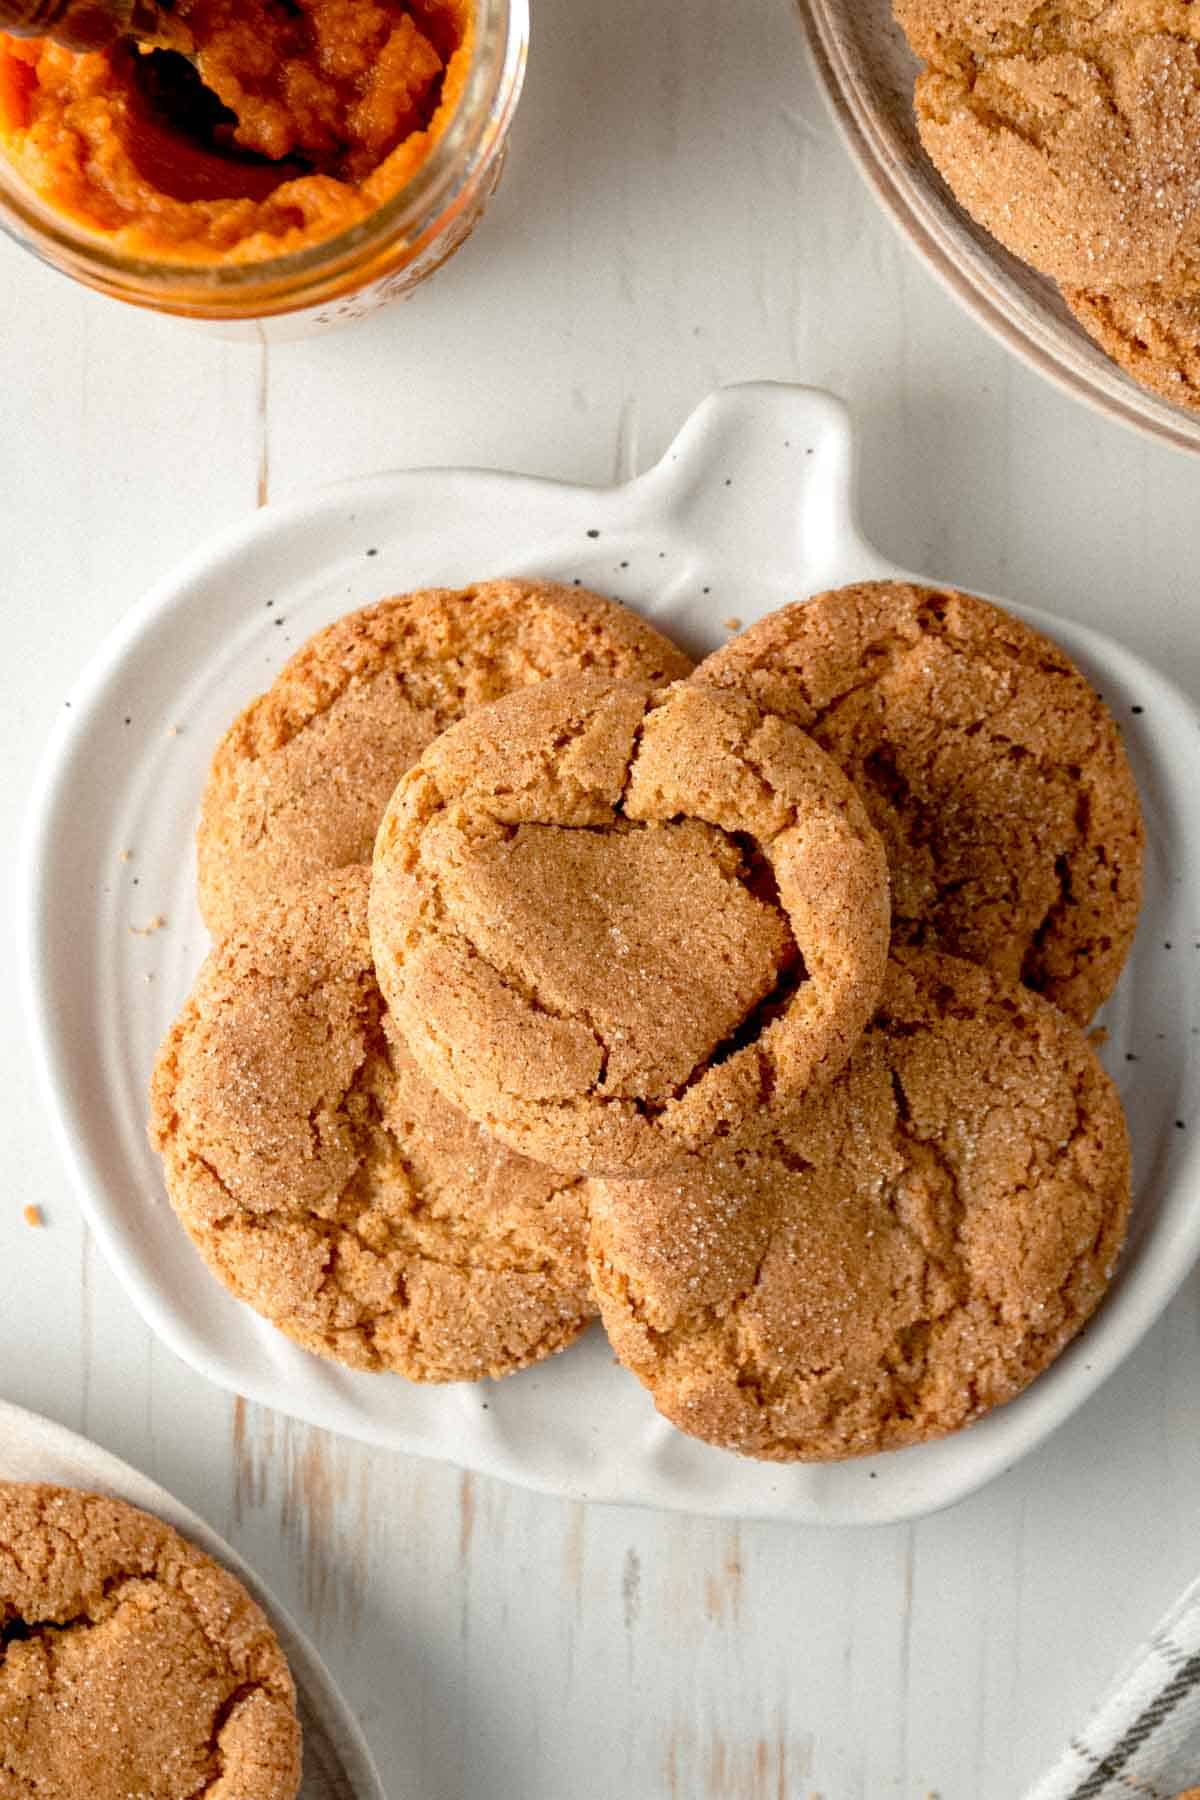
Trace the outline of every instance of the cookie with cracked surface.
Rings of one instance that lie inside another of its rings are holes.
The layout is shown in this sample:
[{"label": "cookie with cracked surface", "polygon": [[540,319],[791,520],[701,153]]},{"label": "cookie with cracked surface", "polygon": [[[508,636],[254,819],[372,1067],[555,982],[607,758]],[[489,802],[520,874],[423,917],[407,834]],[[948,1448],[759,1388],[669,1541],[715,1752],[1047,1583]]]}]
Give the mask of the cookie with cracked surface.
[{"label": "cookie with cracked surface", "polygon": [[0,1793],[8,1800],[129,1800],[294,1800],[300,1785],[301,1755],[294,1686],[282,1650],[264,1614],[238,1581],[163,1522],[115,1499],[49,1485],[0,1482]]},{"label": "cookie with cracked surface", "polygon": [[592,1278],[612,1345],[675,1426],[719,1446],[769,1460],[825,1461],[869,1454],[948,1434],[1015,1396],[1055,1358],[1100,1303],[1123,1242],[1129,1202],[1129,1151],[1120,1101],[1081,1031],[1039,997],[963,960],[910,949],[892,957],[880,1010],[832,1087],[800,1104],[765,1143],[699,1158],[654,1180],[589,1183]]},{"label": "cookie with cracked surface", "polygon": [[1002,609],[966,594],[896,582],[871,582],[827,593],[769,614],[701,664],[694,679],[706,685],[739,689],[808,730],[854,781],[886,843],[891,871],[894,942],[921,944],[970,958],[1040,991],[1080,1023],[1088,1021],[1115,985],[1134,935],[1140,905],[1143,833],[1136,786],[1112,717],[1084,677],[1055,644]]},{"label": "cookie with cracked surface", "polygon": [[366,932],[368,869],[358,866],[321,879],[252,914],[213,950],[160,1053],[152,1082],[151,1131],[175,1211],[210,1268],[237,1295],[306,1349],[366,1371],[390,1370],[417,1381],[453,1381],[502,1376],[571,1344],[596,1312],[585,1265],[586,1223],[578,1181],[512,1155],[448,1105],[418,1072],[401,1041],[390,1047]]},{"label": "cookie with cracked surface", "polygon": [[852,785],[810,738],[745,698],[680,683],[666,690],[582,676],[560,678],[478,710],[438,739],[398,786],[377,837],[369,913],[376,970],[394,1020],[423,1070],[452,1101],[515,1149],[549,1163],[609,1173],[658,1169],[718,1136],[744,1129],[768,1098],[783,1100],[838,1072],[875,1005],[882,980],[888,933],[886,858]]},{"label": "cookie with cracked surface", "polygon": [[1080,289],[1064,289],[1064,298],[1071,311],[1096,342],[1135,381],[1178,406],[1200,411],[1200,296],[1165,296],[1155,289],[1122,291],[1106,294]]},{"label": "cookie with cracked surface", "polygon": [[201,914],[215,936],[228,930],[241,912],[319,874],[369,860],[378,822],[399,777],[438,733],[476,705],[552,675],[580,668],[658,682],[686,675],[692,661],[629,608],[580,588],[539,580],[494,580],[460,590],[432,589],[387,599],[340,619],[311,637],[286,664],[269,689],[242,712],[217,746],[204,794],[197,842]]},{"label": "cookie with cracked surface", "polygon": [[931,158],[966,209],[1011,251],[1066,285],[1107,291],[1160,284],[1164,292],[1186,293],[1200,286],[1200,25],[1190,0],[980,0],[966,8],[954,0],[894,0],[897,17],[927,67],[916,84],[916,109],[921,138]]}]

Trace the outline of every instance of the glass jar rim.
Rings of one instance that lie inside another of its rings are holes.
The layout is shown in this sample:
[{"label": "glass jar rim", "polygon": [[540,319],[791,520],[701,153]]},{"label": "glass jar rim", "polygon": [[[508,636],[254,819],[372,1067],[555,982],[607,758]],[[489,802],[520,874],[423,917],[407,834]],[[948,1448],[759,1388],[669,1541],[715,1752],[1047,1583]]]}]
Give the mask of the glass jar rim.
[{"label": "glass jar rim", "polygon": [[477,166],[487,161],[496,139],[502,136],[521,90],[528,40],[528,0],[474,0],[474,31],[470,64],[455,110],[432,149],[402,187],[361,220],[328,237],[279,255],[238,262],[155,259],[130,255],[56,211],[18,176],[6,182],[7,161],[0,153],[0,226],[14,219],[23,243],[47,260],[58,261],[50,247],[65,258],[57,265],[72,273],[88,271],[117,280],[128,298],[153,305],[163,292],[219,307],[224,298],[232,307],[259,288],[291,289],[311,278],[328,282],[399,240],[417,243],[439,221]]}]

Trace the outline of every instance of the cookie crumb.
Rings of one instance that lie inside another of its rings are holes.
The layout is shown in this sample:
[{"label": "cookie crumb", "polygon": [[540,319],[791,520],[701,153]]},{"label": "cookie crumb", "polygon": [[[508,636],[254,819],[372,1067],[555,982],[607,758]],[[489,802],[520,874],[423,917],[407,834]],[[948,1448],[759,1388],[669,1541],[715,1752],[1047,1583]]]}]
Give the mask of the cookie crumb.
[{"label": "cookie crumb", "polygon": [[171,738],[179,737],[182,733],[182,727],[177,724],[172,724],[168,729],[166,735]]},{"label": "cookie crumb", "polygon": [[126,848],[120,852],[119,860],[123,863],[127,863],[132,859],[133,853],[132,849]]},{"label": "cookie crumb", "polygon": [[30,1203],[23,1206],[23,1218],[26,1225],[32,1228],[41,1228],[44,1223],[42,1212],[37,1205]]},{"label": "cookie crumb", "polygon": [[167,926],[167,918],[163,915],[157,914],[144,926],[129,925],[128,930],[132,935],[145,936],[151,936]]},{"label": "cookie crumb", "polygon": [[731,632],[736,632],[741,630],[743,625],[743,620],[735,614],[725,618],[721,621],[723,628]]},{"label": "cookie crumb", "polygon": [[1110,1040],[1110,1032],[1106,1027],[1098,1026],[1090,1030],[1087,1034],[1088,1041],[1094,1049],[1098,1050],[1105,1046]]}]

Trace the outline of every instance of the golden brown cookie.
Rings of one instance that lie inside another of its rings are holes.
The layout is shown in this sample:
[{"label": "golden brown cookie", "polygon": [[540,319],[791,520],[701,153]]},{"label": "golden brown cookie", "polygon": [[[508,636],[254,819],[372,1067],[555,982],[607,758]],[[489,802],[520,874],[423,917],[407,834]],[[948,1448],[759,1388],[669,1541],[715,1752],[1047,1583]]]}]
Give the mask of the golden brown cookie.
[{"label": "golden brown cookie", "polygon": [[586,1223],[578,1180],[516,1158],[449,1106],[417,1071],[401,1042],[389,1049],[366,931],[368,869],[359,866],[323,878],[250,915],[212,952],[159,1055],[152,1083],[151,1138],[162,1155],[171,1203],[210,1268],[233,1292],[307,1349],[363,1370],[390,1370],[419,1381],[469,1380],[506,1374],[571,1344],[595,1312],[585,1265]]},{"label": "golden brown cookie", "polygon": [[1200,410],[1200,296],[1168,297],[1154,289],[1127,290],[1109,294],[1066,288],[1063,296],[1074,315],[1107,354],[1136,381],[1176,405]]},{"label": "golden brown cookie", "polygon": [[548,682],[477,711],[439,738],[398,786],[377,837],[370,903],[371,940],[381,987],[418,1064],[451,1100],[516,1149],[550,1163],[606,1172],[659,1169],[714,1138],[743,1128],[768,1098],[784,1099],[837,1072],[876,1003],[886,957],[888,910],[884,851],[851,785],[805,734],[741,697],[682,684],[663,690],[582,675]]},{"label": "golden brown cookie", "polygon": [[891,872],[894,940],[963,954],[1041,991],[1079,1022],[1087,1022],[1115,985],[1134,934],[1141,897],[1142,828],[1136,787],[1113,720],[1091,687],[1057,646],[1001,609],[963,593],[875,581],[823,594],[768,615],[703,663],[694,677],[700,684],[740,690],[811,732],[857,786],[887,847]]},{"label": "golden brown cookie", "polygon": [[292,1678],[270,1624],[239,1582],[162,1522],[117,1500],[54,1486],[3,1482],[0,1493],[0,1795],[47,1800],[295,1800],[301,1777],[300,1737]]},{"label": "golden brown cookie", "polygon": [[1188,0],[974,0],[895,0],[895,11],[916,52],[930,65],[916,85],[916,111],[923,144],[962,204],[1011,251],[1068,286],[1107,290],[1160,284],[1166,292],[1190,292],[1200,287],[1200,211],[1195,203],[1200,174],[1200,21]]},{"label": "golden brown cookie", "polygon": [[217,747],[204,795],[197,841],[201,914],[215,936],[227,930],[241,912],[319,874],[370,859],[376,827],[396,782],[436,735],[472,707],[552,675],[581,668],[658,682],[686,675],[693,665],[685,655],[631,610],[585,590],[544,580],[496,580],[460,590],[434,589],[392,598],[346,616],[315,635],[290,659],[268,690],[243,711]]},{"label": "golden brown cookie", "polygon": [[1038,996],[962,960],[908,949],[891,960],[880,1011],[832,1087],[806,1100],[758,1147],[710,1154],[655,1180],[589,1183],[593,1279],[612,1346],[675,1426],[720,1446],[771,1460],[833,1460],[891,1449],[952,1432],[1022,1391],[1080,1329],[1105,1292],[1123,1240],[1129,1201],[1129,1151],[1120,1101],[1081,1032]]}]

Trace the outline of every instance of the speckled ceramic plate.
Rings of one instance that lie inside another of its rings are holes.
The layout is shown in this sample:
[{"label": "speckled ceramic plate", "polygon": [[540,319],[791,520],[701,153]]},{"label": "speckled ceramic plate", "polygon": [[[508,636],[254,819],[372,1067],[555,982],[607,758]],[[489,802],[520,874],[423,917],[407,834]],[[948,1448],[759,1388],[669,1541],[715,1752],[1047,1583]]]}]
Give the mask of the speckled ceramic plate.
[{"label": "speckled ceramic plate", "polygon": [[39,1416],[0,1402],[0,1480],[52,1483],[111,1495],[161,1518],[238,1577],[267,1614],[280,1641],[295,1680],[304,1742],[304,1770],[299,1800],[387,1800],[359,1726],[311,1644],[238,1555],[200,1519],[154,1483],[92,1443]]},{"label": "speckled ceramic plate", "polygon": [[1200,798],[1192,773],[1199,744],[1195,710],[1162,678],[1115,644],[1075,625],[1032,616],[1092,674],[1124,726],[1149,818],[1148,900],[1136,951],[1105,1021],[1112,1035],[1105,1056],[1127,1099],[1137,1156],[1137,1207],[1129,1249],[1113,1292],[1091,1329],[1027,1394],[958,1437],[873,1460],[821,1467],[760,1466],[687,1439],[658,1418],[637,1382],[616,1365],[598,1329],[562,1356],[497,1384],[428,1388],[352,1372],[308,1356],[231,1297],[209,1274],[173,1218],[145,1132],[146,1086],[156,1049],[207,947],[194,902],[193,830],[208,759],[219,733],[303,638],[344,610],[401,589],[523,572],[578,580],[631,602],[699,654],[727,639],[726,618],[750,621],[785,601],[856,578],[896,574],[860,536],[851,508],[852,433],[841,403],[807,389],[754,385],[718,392],[693,415],[658,466],[628,485],[599,491],[493,472],[421,471],[378,476],[261,513],[196,557],[133,610],[77,688],[48,752],[33,805],[22,883],[28,1013],[43,1092],[87,1217],[142,1314],[177,1354],[218,1383],[312,1422],[369,1441],[445,1458],[554,1493],[723,1514],[844,1523],[917,1516],[961,1497],[1016,1460],[1093,1391],[1160,1313],[1200,1249],[1200,1142],[1175,1126],[1195,1114]]},{"label": "speckled ceramic plate", "polygon": [[865,179],[900,231],[959,302],[1010,349],[1040,373],[1107,416],[1184,449],[1200,452],[1200,416],[1175,407],[1132,382],[1097,346],[1070,315],[1055,285],[1009,254],[960,208],[921,148],[912,108],[913,82],[919,67],[893,17],[891,0],[797,0],[809,43],[836,121]]}]

